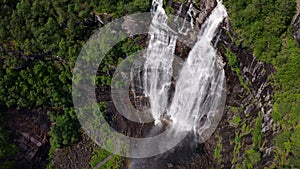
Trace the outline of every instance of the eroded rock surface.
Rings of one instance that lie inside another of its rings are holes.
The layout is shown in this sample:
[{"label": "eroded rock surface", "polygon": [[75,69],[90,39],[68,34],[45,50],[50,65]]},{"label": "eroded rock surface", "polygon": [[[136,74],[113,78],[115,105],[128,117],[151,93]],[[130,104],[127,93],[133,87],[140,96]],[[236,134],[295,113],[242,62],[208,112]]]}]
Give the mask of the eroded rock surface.
[{"label": "eroded rock surface", "polygon": [[93,150],[96,146],[96,145],[88,136],[84,134],[82,140],[78,143],[72,146],[66,147],[56,150],[52,164],[54,169],[75,169],[90,168],[90,167],[89,163],[93,154]]},{"label": "eroded rock surface", "polygon": [[[268,77],[275,72],[274,68],[257,60],[253,55],[251,50],[235,45],[231,37],[234,37],[234,33],[227,18],[224,24],[220,26],[220,41],[214,40],[214,43],[218,43],[219,50],[219,54],[226,63],[225,68],[227,88],[227,97],[226,106],[223,117],[219,125],[217,130],[210,139],[203,144],[199,145],[193,143],[194,145],[188,145],[191,140],[184,140],[183,143],[166,154],[160,156],[142,160],[139,161],[140,168],[150,169],[163,168],[185,168],[189,169],[193,168],[197,169],[204,168],[230,168],[235,164],[232,164],[234,157],[235,146],[238,144],[235,141],[237,134],[242,133],[242,125],[235,126],[232,122],[238,115],[246,126],[253,127],[256,118],[262,115],[262,127],[261,132],[263,133],[262,140],[266,141],[264,148],[259,150],[262,155],[262,159],[259,163],[255,164],[255,168],[262,168],[262,166],[267,166],[273,155],[270,150],[272,149],[272,145],[271,141],[273,137],[272,124],[272,119],[270,115],[272,108],[271,95],[273,91],[272,87],[268,82]],[[129,136],[142,137],[153,124],[140,124],[134,123],[126,119],[118,113],[111,101],[109,90],[99,88],[95,91],[102,100],[109,102],[106,114],[115,119],[111,124],[117,131]],[[199,28],[216,5],[216,0],[200,0],[200,6],[196,7],[194,18],[195,23]],[[241,136],[241,144],[243,145],[240,150],[238,159],[241,159],[243,152],[253,145],[253,142],[251,133],[247,133]],[[190,49],[184,42],[177,42],[176,47],[175,54],[185,60]],[[237,74],[228,63],[228,56],[226,56],[226,49],[235,54],[237,57],[240,74]],[[215,149],[218,144],[222,144],[222,149],[220,150],[221,158],[219,162],[216,161],[214,155]],[[176,13],[179,9],[181,4],[173,1],[168,1],[167,4],[174,8]],[[147,37],[146,35],[140,45],[145,46]],[[300,16],[295,23],[300,23]],[[299,27],[297,27],[296,32],[299,31]],[[236,107],[236,111],[231,107]],[[129,165],[136,165],[134,164],[126,164]]]},{"label": "eroded rock surface", "polygon": [[45,168],[48,163],[48,153],[50,146],[49,141],[47,135],[50,127],[50,123],[49,119],[44,111],[40,110],[41,111],[19,110],[21,111],[13,110],[9,110],[10,115],[8,123],[10,128],[12,132],[12,137],[14,138],[13,142],[18,146],[18,153],[15,158],[16,162],[16,169],[25,169],[23,168],[38,169]]},{"label": "eroded rock surface", "polygon": [[295,39],[296,39],[299,44],[300,44],[300,15],[299,13],[295,20],[293,24],[293,35]]}]

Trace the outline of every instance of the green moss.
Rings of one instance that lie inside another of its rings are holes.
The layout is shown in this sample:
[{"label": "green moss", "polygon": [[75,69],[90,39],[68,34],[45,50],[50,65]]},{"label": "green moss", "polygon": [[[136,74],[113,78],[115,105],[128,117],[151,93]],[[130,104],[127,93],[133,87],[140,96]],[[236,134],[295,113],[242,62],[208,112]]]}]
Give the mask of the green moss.
[{"label": "green moss", "polygon": [[255,164],[261,160],[261,156],[260,153],[253,149],[250,149],[245,151],[245,156],[244,167],[248,169],[252,169]]},{"label": "green moss", "polygon": [[95,167],[98,163],[102,161],[110,155],[112,154],[108,152],[107,151],[100,148],[97,148],[93,150],[95,151],[93,152],[94,154],[91,159],[90,165],[93,167]]},{"label": "green moss", "polygon": [[241,141],[242,137],[242,135],[238,132],[236,132],[235,135],[234,146],[234,150],[233,155],[232,164],[236,164],[240,156],[240,152],[242,145]]},{"label": "green moss", "polygon": [[252,129],[250,126],[245,123],[242,125],[242,127],[241,131],[243,136],[247,135],[251,133]]},{"label": "green moss", "polygon": [[234,112],[234,113],[238,113],[239,108],[238,107],[230,106],[231,110],[235,111]]},{"label": "green moss", "polygon": [[238,127],[242,120],[240,116],[236,115],[238,116],[235,116],[234,121],[234,126],[237,127]]},{"label": "green moss", "polygon": [[221,153],[223,148],[222,145],[222,139],[219,135],[217,138],[218,138],[214,151],[214,159],[217,163],[221,164],[222,160],[222,156]]},{"label": "green moss", "polygon": [[120,156],[116,155],[114,156],[101,167],[98,169],[120,169],[124,160],[124,158]]},{"label": "green moss", "polygon": [[[94,154],[91,159],[90,163],[91,167],[95,167],[96,165],[104,160],[109,156],[111,155],[111,153],[98,147],[99,148],[94,149]],[[98,169],[119,169],[122,164],[124,160],[124,158],[120,156],[116,155],[115,155],[110,159],[103,165]]]},{"label": "green moss", "polygon": [[261,148],[260,147],[262,140],[262,116],[260,111],[259,115],[255,121],[255,123],[253,131],[253,135],[252,139],[254,146],[255,149]]},{"label": "green moss", "polygon": [[240,70],[238,61],[237,56],[237,55],[232,52],[228,49],[226,51],[226,55],[228,59],[228,63],[231,68],[236,74],[238,77],[240,82],[245,89],[249,92],[250,92],[250,88],[249,88],[244,80]]}]

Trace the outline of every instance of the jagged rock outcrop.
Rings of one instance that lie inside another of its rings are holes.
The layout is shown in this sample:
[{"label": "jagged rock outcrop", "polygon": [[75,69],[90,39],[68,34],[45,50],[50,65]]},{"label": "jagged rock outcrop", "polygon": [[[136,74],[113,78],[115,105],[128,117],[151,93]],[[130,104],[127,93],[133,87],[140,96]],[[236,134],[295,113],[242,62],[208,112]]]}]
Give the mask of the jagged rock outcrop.
[{"label": "jagged rock outcrop", "polygon": [[199,16],[196,17],[196,21],[200,24],[203,23],[206,18],[210,13],[216,5],[217,4],[216,1],[212,0],[200,0],[200,11],[197,15]]},{"label": "jagged rock outcrop", "polygon": [[[253,127],[253,122],[259,115],[261,112],[262,120],[262,140],[266,140],[266,146],[262,149],[259,150],[262,155],[262,159],[256,166],[266,166],[272,156],[270,153],[270,149],[272,146],[271,141],[273,137],[273,132],[272,127],[273,121],[271,115],[272,107],[271,96],[273,89],[268,81],[268,77],[274,73],[275,69],[271,66],[258,61],[251,50],[237,46],[233,42],[226,32],[224,31],[220,41],[221,52],[227,64],[225,67],[227,87],[227,98],[226,107],[223,118],[219,125],[219,127],[213,136],[205,143],[208,155],[212,160],[213,158],[214,149],[216,145],[217,137],[220,137],[223,149],[222,152],[222,165],[211,162],[212,166],[220,168],[232,168],[233,153],[236,145],[234,142],[237,133],[241,134],[241,144],[243,147],[239,150],[243,152],[253,145],[252,135],[250,133],[243,135],[240,126],[233,126],[230,124],[236,116],[240,116],[245,125]],[[239,76],[228,64],[228,60],[225,54],[225,48],[236,54],[239,69],[241,74]],[[237,107],[238,111],[234,112],[231,107]],[[245,84],[242,84],[240,77],[242,78]],[[229,32],[233,32],[231,29]]]},{"label": "jagged rock outcrop", "polygon": [[[276,71],[271,65],[265,64],[257,60],[250,49],[244,48],[235,45],[232,38],[235,38],[234,30],[231,28],[228,17],[220,28],[221,37],[218,46],[221,54],[226,63],[225,69],[227,86],[227,99],[226,106],[223,118],[216,132],[204,145],[205,154],[203,154],[208,160],[210,167],[219,168],[230,168],[235,165],[232,162],[235,157],[233,153],[235,149],[236,144],[234,143],[238,133],[241,133],[241,145],[243,145],[237,153],[238,156],[242,156],[243,152],[253,146],[253,135],[250,133],[242,135],[241,126],[234,126],[230,125],[236,116],[240,116],[244,124],[249,128],[253,127],[256,120],[260,115],[262,119],[262,126],[261,130],[262,134],[262,140],[265,141],[265,146],[258,151],[262,154],[260,162],[254,165],[259,168],[263,166],[267,166],[271,161],[273,154],[271,153],[272,145],[272,141],[274,133],[272,129],[273,124],[273,120],[271,116],[272,106],[271,97],[273,89],[268,81],[268,77]],[[215,0],[204,0],[200,2],[199,11],[195,14],[196,25],[201,25],[205,20],[217,3]],[[239,74],[233,70],[228,63],[228,59],[226,55],[226,50],[230,51],[236,55],[238,63]],[[220,163],[216,163],[214,155],[215,150],[218,140],[221,140],[221,144],[222,146]],[[238,112],[233,112],[232,107],[238,107]],[[241,159],[244,157],[238,157],[237,163],[242,162]],[[299,27],[295,30],[299,31]],[[184,164],[181,165],[184,169]]]},{"label": "jagged rock outcrop", "polygon": [[293,35],[295,39],[296,39],[299,44],[300,44],[300,14],[298,14],[298,15],[293,23]]},{"label": "jagged rock outcrop", "polygon": [[[255,120],[261,113],[262,121],[262,138],[265,142],[264,148],[259,149],[262,159],[254,166],[257,168],[262,168],[262,166],[268,166],[268,162],[271,161],[273,154],[271,152],[272,145],[271,141],[273,137],[272,124],[272,118],[270,114],[272,110],[271,94],[273,90],[272,86],[268,82],[268,77],[275,72],[274,68],[257,60],[251,50],[235,45],[231,36],[234,37],[234,32],[231,27],[228,18],[220,27],[220,31],[219,50],[219,54],[227,64],[224,67],[226,75],[227,89],[227,99],[226,106],[223,117],[216,131],[211,138],[201,145],[194,145],[193,149],[187,145],[189,141],[184,141],[183,146],[179,146],[161,157],[154,157],[145,160],[141,159],[142,168],[193,168],[197,169],[202,168],[230,168],[235,165],[232,162],[234,158],[237,144],[236,139],[238,134],[241,134],[241,146],[237,153],[238,155],[236,163],[240,163],[242,158],[243,152],[253,145],[253,141],[251,133],[242,134],[242,125],[235,126],[231,124],[235,117],[239,116],[245,125],[249,128],[253,127]],[[101,99],[109,102],[107,109],[107,115],[115,119],[111,124],[116,130],[126,135],[137,137],[143,136],[153,124],[138,124],[130,121],[118,114],[111,100],[109,90],[100,88],[95,91]],[[196,25],[201,25],[216,5],[216,0],[200,0],[200,7],[195,7],[194,19]],[[238,67],[240,74],[237,74],[228,63],[228,56],[226,56],[226,49],[237,55]],[[177,42],[175,54],[183,59],[185,59],[190,49],[183,42]],[[218,163],[214,157],[215,149],[218,144],[222,145],[220,152],[221,159]],[[175,13],[180,7],[180,3],[169,1],[166,3],[175,9]],[[145,46],[146,41],[142,41],[140,45]],[[233,111],[232,107],[236,107],[237,111]],[[300,22],[300,17],[298,17],[298,22]],[[103,91],[109,91],[104,94]],[[145,36],[144,40],[149,37]]]},{"label": "jagged rock outcrop", "polygon": [[45,112],[41,110],[37,111],[23,110],[16,111],[18,110],[9,110],[10,115],[8,121],[9,126],[12,132],[12,138],[14,138],[13,142],[18,146],[18,153],[15,158],[16,162],[15,169],[22,169],[26,168],[35,169],[45,168],[48,163],[48,153],[50,146],[49,141],[47,136],[50,126],[50,121]]},{"label": "jagged rock outcrop", "polygon": [[[269,165],[267,164],[272,161],[273,155],[270,150],[272,149],[272,141],[274,133],[272,129],[273,120],[271,116],[272,106],[271,97],[273,90],[272,86],[268,83],[268,77],[274,73],[275,69],[271,66],[263,63],[257,60],[250,49],[235,45],[233,41],[235,36],[234,31],[230,25],[228,17],[221,26],[219,31],[220,37],[218,41],[219,54],[227,64],[224,67],[226,76],[227,90],[227,100],[224,115],[219,125],[217,130],[210,139],[203,144],[204,148],[200,151],[198,155],[193,154],[194,157],[191,160],[174,165],[173,157],[182,155],[170,152],[168,156],[163,159],[154,158],[155,162],[161,163],[161,168],[189,168],[191,162],[198,165],[191,168],[231,168],[236,164],[242,162],[244,152],[253,146],[253,134],[249,133],[243,133],[242,129],[242,125],[234,126],[232,121],[239,115],[243,124],[248,128],[253,128],[257,118],[261,116],[262,120],[262,128],[261,126],[262,139],[265,143],[264,147],[259,149],[261,156],[261,161],[253,165],[258,168]],[[195,7],[194,20],[199,28],[216,5],[216,0],[200,0],[200,7]],[[184,60],[190,49],[184,43],[178,42],[176,46],[175,54]],[[236,55],[238,64],[239,74],[228,64],[228,56],[226,56],[227,49]],[[222,149],[220,151],[220,161],[216,162],[214,155],[217,144],[222,144]],[[174,15],[179,10],[180,4],[173,1],[166,2],[175,9]],[[239,133],[241,136],[241,145],[240,149],[236,150],[237,145],[236,140]],[[128,123],[118,123],[119,128]],[[181,15],[185,16],[184,10],[188,10],[185,6]],[[237,111],[233,111],[232,107],[236,107]],[[203,163],[196,163],[201,160]],[[237,157],[235,164],[233,162]],[[216,43],[216,38],[213,43]],[[120,119],[120,122],[125,120]],[[232,152],[237,151],[236,154]],[[133,126],[126,128],[132,128]]]},{"label": "jagged rock outcrop", "polygon": [[[226,106],[223,118],[216,132],[205,144],[206,151],[209,158],[211,160],[210,165],[216,168],[230,168],[234,166],[233,159],[236,158],[236,163],[242,163],[244,151],[253,147],[253,134],[242,131],[241,126],[234,126],[231,124],[234,120],[235,117],[239,116],[245,126],[253,128],[256,120],[261,114],[262,122],[262,126],[261,130],[262,136],[262,140],[266,142],[264,148],[260,148],[261,158],[260,162],[253,165],[259,168],[261,168],[271,163],[273,154],[271,154],[272,144],[272,139],[274,134],[272,128],[273,124],[273,120],[271,116],[272,107],[271,96],[274,89],[268,81],[268,77],[276,71],[271,65],[265,64],[257,60],[250,49],[244,48],[240,46],[236,46],[232,38],[236,37],[230,25],[229,20],[225,20],[219,46],[220,52],[224,59],[227,63],[225,68],[227,87],[227,99]],[[226,50],[228,50],[235,54],[237,58],[239,73],[233,70],[228,63],[228,56],[226,56]],[[222,146],[220,163],[216,163],[214,159],[214,150],[219,139]],[[239,144],[244,146],[239,147],[236,142],[237,135],[241,135],[241,141]],[[240,148],[235,155],[233,153],[238,147]],[[232,107],[236,108],[235,112]]]}]

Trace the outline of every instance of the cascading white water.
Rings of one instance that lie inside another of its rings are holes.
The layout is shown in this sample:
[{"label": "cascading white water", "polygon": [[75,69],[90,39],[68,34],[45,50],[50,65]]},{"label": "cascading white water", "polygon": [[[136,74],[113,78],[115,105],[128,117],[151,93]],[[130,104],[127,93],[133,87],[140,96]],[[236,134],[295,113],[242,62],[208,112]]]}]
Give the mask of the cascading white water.
[{"label": "cascading white water", "polygon": [[[170,138],[175,138],[170,140],[158,139],[153,142],[153,140],[144,143],[139,150],[139,152],[143,151],[150,152],[154,150],[164,152],[165,148],[177,142],[176,136],[186,136],[186,133],[193,132],[199,142],[204,141],[210,136],[215,129],[222,115],[222,106],[224,90],[224,72],[221,61],[217,56],[217,52],[212,41],[220,24],[227,15],[225,7],[218,0],[218,4],[214,9],[203,25],[198,35],[198,40],[190,52],[186,61],[183,65],[176,81],[175,90],[171,102],[169,94],[170,85],[174,79],[171,78],[174,71],[172,67],[173,58],[177,37],[167,25],[166,21],[167,17],[162,7],[162,0],[153,0],[153,18],[150,30],[150,40],[148,48],[145,55],[146,59],[144,67],[145,71],[142,75],[143,78],[137,83],[142,84],[144,95],[149,98],[150,106],[150,112],[157,123],[146,136],[151,137],[159,133],[162,127],[161,122],[168,122],[169,129],[165,131]],[[150,168],[147,160],[133,160],[131,164],[133,168]],[[192,6],[191,4],[187,15],[191,15]],[[182,27],[181,25],[178,32],[184,34],[180,31]],[[157,166],[151,168],[159,168],[159,163]],[[175,17],[175,21],[179,18]]]},{"label": "cascading white water", "polygon": [[150,36],[150,40],[148,48],[146,52],[146,61],[144,66],[144,70],[146,70],[143,75],[143,87],[144,93],[149,99],[151,107],[150,110],[154,119],[157,120],[160,118],[161,113],[165,111],[167,107],[168,99],[168,91],[170,87],[170,83],[172,75],[172,69],[173,55],[175,48],[177,36],[174,33],[171,28],[168,27],[167,23],[167,16],[163,7],[163,0],[154,0],[152,4],[152,11],[154,15],[153,17],[151,26],[149,32]]},{"label": "cascading white water", "polygon": [[[219,1],[218,4],[212,12],[204,24],[203,24],[198,36],[198,40],[190,52],[188,58],[181,71],[178,79],[176,85],[174,97],[168,113],[173,121],[175,122],[179,129],[183,129],[188,130],[193,129],[197,134],[202,135],[202,132],[213,125],[213,124],[218,112],[218,107],[222,98],[222,93],[224,81],[224,70],[218,68],[218,62],[216,54],[216,50],[213,46],[211,42],[215,35],[219,25],[227,15],[226,8]],[[199,123],[205,118],[204,124]]]},{"label": "cascading white water", "polygon": [[[173,55],[175,48],[177,37],[167,25],[166,21],[167,17],[162,6],[162,0],[153,0],[152,9],[154,15],[150,29],[150,42],[146,54],[145,71],[143,75],[143,83],[144,93],[149,99],[151,108],[150,109],[153,117],[157,123],[165,112],[171,119],[171,125],[179,130],[185,130],[192,131],[201,136],[210,126],[215,125],[214,120],[219,118],[218,110],[222,97],[224,78],[224,70],[218,67],[218,59],[216,55],[216,50],[212,44],[212,41],[220,24],[227,15],[226,9],[219,0],[214,9],[203,25],[198,35],[198,40],[190,52],[187,59],[182,68],[176,83],[175,92],[171,104],[168,104],[168,93],[171,83]],[[189,10],[188,15],[192,15]],[[192,5],[190,5],[190,10],[192,9]]]}]

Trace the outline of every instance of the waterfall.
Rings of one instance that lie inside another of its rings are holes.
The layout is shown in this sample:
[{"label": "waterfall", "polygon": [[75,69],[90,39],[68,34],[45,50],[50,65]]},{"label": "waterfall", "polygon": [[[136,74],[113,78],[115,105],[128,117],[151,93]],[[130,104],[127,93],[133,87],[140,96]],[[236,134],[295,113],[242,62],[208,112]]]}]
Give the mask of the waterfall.
[{"label": "waterfall", "polygon": [[[216,128],[221,117],[223,109],[222,105],[225,101],[223,96],[225,96],[224,89],[225,80],[222,60],[217,55],[217,51],[212,42],[216,35],[219,26],[227,15],[226,9],[220,1],[202,26],[197,37],[198,39],[188,55],[187,59],[183,64],[177,78],[172,80],[173,73],[176,69],[173,70],[174,55],[176,43],[180,33],[186,34],[180,31],[184,28],[180,25],[177,35],[167,24],[167,16],[162,6],[162,0],[153,0],[151,12],[153,17],[149,32],[150,36],[149,44],[144,56],[146,61],[144,65],[142,74],[137,83],[142,86],[144,95],[148,98],[150,105],[149,111],[155,120],[155,124],[147,135],[147,137],[151,137],[160,133],[161,128],[165,126],[165,121],[170,129],[165,131],[168,137],[145,141],[139,148],[137,153],[144,152],[160,151],[162,154],[171,145],[177,144],[177,138],[182,138],[172,136],[186,136],[186,133],[190,133],[197,138],[197,142],[202,142],[206,140]],[[154,164],[145,159],[132,159],[131,164],[132,168],[158,168],[161,163]],[[169,94],[172,83],[175,83],[175,90],[172,94],[172,98]],[[192,16],[192,5],[190,5],[187,15]],[[189,23],[193,24],[192,18]],[[175,22],[179,17],[175,17]],[[183,10],[181,5],[180,10]]]},{"label": "waterfall", "polygon": [[[203,137],[204,132],[211,127],[215,128],[217,124],[214,124],[220,116],[219,107],[222,100],[222,96],[224,80],[224,70],[218,67],[218,59],[216,55],[216,51],[211,42],[215,35],[220,24],[227,15],[226,8],[219,2],[208,18],[202,26],[198,36],[198,40],[190,52],[187,59],[181,71],[178,79],[176,85],[174,97],[169,110],[168,114],[179,129],[190,130],[192,129],[195,133]],[[204,123],[200,123],[204,120]]]},{"label": "waterfall", "polygon": [[[222,95],[224,84],[224,71],[220,64],[220,60],[217,56],[217,52],[212,42],[215,36],[219,26],[227,15],[226,9],[220,1],[206,20],[199,31],[198,40],[190,52],[179,74],[175,87],[175,92],[170,103],[168,103],[168,94],[171,84],[173,71],[172,66],[177,37],[176,33],[167,25],[167,16],[162,6],[163,0],[153,0],[152,9],[153,18],[149,33],[150,33],[150,41],[145,55],[146,61],[144,67],[143,79],[142,82],[144,95],[149,98],[150,106],[150,111],[157,124],[162,118],[167,117],[170,124],[179,131],[192,131],[197,135],[204,138],[205,132],[211,128],[215,129],[222,113],[220,107],[222,101]],[[192,3],[187,14],[191,17]],[[191,18],[191,23],[194,21]]]},{"label": "waterfall", "polygon": [[149,100],[151,107],[149,111],[151,112],[154,119],[156,120],[160,119],[161,114],[166,111],[168,100],[168,91],[170,87],[171,83],[170,83],[172,75],[172,70],[173,54],[175,49],[177,37],[172,29],[168,27],[167,22],[167,16],[163,8],[163,0],[153,0],[152,7],[153,17],[149,32],[150,36],[150,40],[148,48],[145,55],[146,61],[144,67],[145,71],[143,75],[143,88],[145,96],[149,98]]}]

